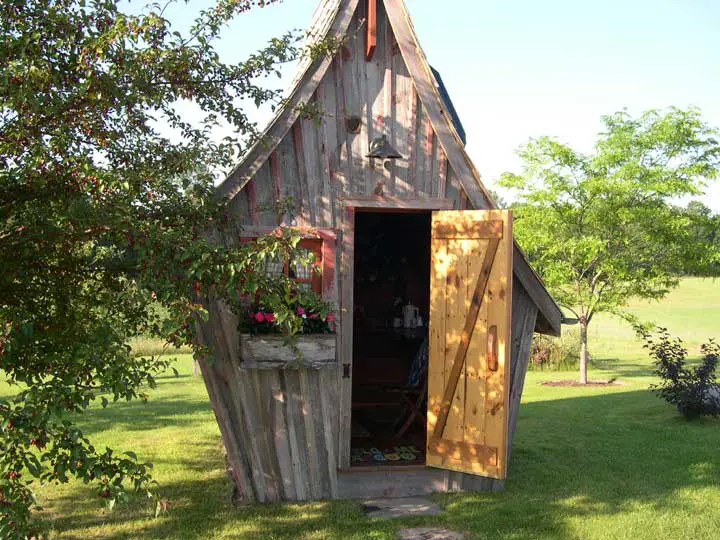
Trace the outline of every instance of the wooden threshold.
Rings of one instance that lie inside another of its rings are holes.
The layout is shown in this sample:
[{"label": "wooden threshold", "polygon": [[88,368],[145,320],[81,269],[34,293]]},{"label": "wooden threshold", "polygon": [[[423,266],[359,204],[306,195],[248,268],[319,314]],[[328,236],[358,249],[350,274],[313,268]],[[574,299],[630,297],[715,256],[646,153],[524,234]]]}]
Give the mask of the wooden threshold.
[{"label": "wooden threshold", "polygon": [[426,469],[428,465],[422,464],[411,464],[409,465],[388,465],[366,466],[351,466],[345,469],[339,469],[340,473],[370,472],[395,471],[409,471]]}]

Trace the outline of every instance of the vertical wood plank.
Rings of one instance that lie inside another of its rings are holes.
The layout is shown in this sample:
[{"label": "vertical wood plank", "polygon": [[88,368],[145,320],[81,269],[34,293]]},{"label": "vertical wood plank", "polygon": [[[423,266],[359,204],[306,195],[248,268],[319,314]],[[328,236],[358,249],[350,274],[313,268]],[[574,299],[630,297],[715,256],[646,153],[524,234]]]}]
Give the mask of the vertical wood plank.
[{"label": "vertical wood plank", "polygon": [[438,189],[437,196],[440,198],[445,198],[447,193],[447,187],[448,165],[447,158],[442,148],[437,148],[438,159]]},{"label": "vertical wood plank", "polygon": [[308,468],[310,484],[310,493],[313,498],[322,498],[323,493],[321,476],[320,463],[318,453],[318,442],[316,438],[315,418],[313,412],[310,385],[308,378],[308,369],[299,369],[299,375],[302,404],[302,413],[305,429],[305,437],[307,445],[308,464]]},{"label": "vertical wood plank", "polygon": [[394,116],[393,124],[396,148],[405,159],[394,163],[395,181],[393,194],[400,197],[408,196],[412,191],[409,179],[409,164],[411,160],[411,148],[413,141],[411,134],[413,130],[414,110],[416,100],[414,86],[401,55],[395,52],[392,56],[392,66],[394,85],[392,108]]},{"label": "vertical wood plank", "polygon": [[302,119],[298,119],[293,125],[292,130],[293,148],[296,167],[296,176],[298,183],[298,193],[299,199],[297,202],[299,221],[298,225],[313,225],[315,222],[315,218],[312,205],[308,204],[310,196],[308,188],[307,167],[306,168],[302,124]]},{"label": "vertical wood plank", "polygon": [[[396,125],[397,121],[395,112],[394,95],[396,91],[393,70],[394,61],[393,50],[394,37],[383,4],[382,8],[384,45],[383,46],[384,70],[383,98],[384,108],[383,114],[385,118],[385,122],[388,138],[394,148],[398,149],[398,144],[396,130]],[[395,194],[395,172],[397,165],[396,160],[390,160],[388,170],[384,171],[385,177],[385,192],[391,194]]]},{"label": "vertical wood plank", "polygon": [[490,219],[503,219],[503,239],[510,239],[499,244],[496,256],[496,264],[493,265],[486,293],[486,301],[488,312],[487,325],[497,326],[497,346],[498,371],[486,370],[485,437],[486,445],[502,449],[498,454],[497,468],[501,476],[505,477],[508,418],[508,407],[510,371],[511,313],[512,283],[512,220],[509,211],[486,211]]},{"label": "vertical wood plank", "polygon": [[[269,164],[272,183],[274,200],[278,205],[281,201],[281,176],[277,147],[269,156]],[[278,206],[277,211],[277,224],[280,225],[283,221],[283,213]]]},{"label": "vertical wood plank", "polygon": [[270,397],[269,402],[271,406],[271,434],[280,477],[280,485],[282,489],[282,500],[297,500],[291,453],[289,432],[287,422],[287,398],[282,387],[283,370],[268,370],[268,382]]},{"label": "vertical wood plank", "polygon": [[[352,390],[353,342],[353,290],[354,268],[354,241],[355,213],[353,207],[345,207],[343,215],[342,244],[342,259],[340,276],[341,282],[340,321],[341,346],[338,360],[339,364],[338,372],[340,392],[340,411],[338,435],[339,463],[340,468],[350,468],[350,453]],[[346,369],[350,376],[346,378],[343,374]]]},{"label": "vertical wood plank", "polygon": [[376,49],[377,41],[377,0],[365,0],[367,3],[366,41],[365,48],[365,59],[368,61],[372,60]]},{"label": "vertical wood plank", "polygon": [[[452,258],[452,265],[447,275],[446,298],[446,338],[445,373],[449,374],[454,363],[461,340],[462,333],[470,306],[471,288],[478,279],[474,276],[468,274],[468,261],[467,254],[473,242],[472,240],[447,240],[447,250]],[[463,433],[465,417],[466,375],[467,365],[465,361],[459,378],[444,432],[443,438],[455,441],[463,441]],[[449,385],[447,375],[443,387]]]},{"label": "vertical wood plank", "polygon": [[289,443],[290,447],[294,483],[298,500],[310,500],[309,486],[310,486],[305,438],[304,437],[304,423],[302,413],[302,404],[298,370],[283,370],[285,389]]},{"label": "vertical wood plank", "polygon": [[408,146],[409,152],[407,170],[407,182],[414,195],[417,195],[417,139],[418,117],[422,112],[421,106],[418,95],[413,84],[410,100],[411,104],[409,115],[410,122],[408,128]]},{"label": "vertical wood plank", "polygon": [[321,368],[318,372],[320,407],[322,414],[323,443],[326,449],[326,472],[329,483],[329,498],[337,498],[338,492],[337,472],[338,468],[336,447],[337,443],[337,424],[336,417],[334,412],[337,408],[336,398],[337,394],[335,390],[337,382],[335,377],[336,371],[332,368]]},{"label": "vertical wood plank", "polygon": [[[434,243],[431,251],[430,288],[429,341],[429,359],[440,359],[440,361],[429,361],[428,372],[427,438],[428,444],[436,424],[440,410],[446,375],[445,371],[446,343],[446,304],[447,284],[446,277],[452,262],[446,248],[446,242]],[[426,460],[428,465],[442,466],[443,462],[442,457],[432,453],[427,453]]]},{"label": "vertical wood plank", "polygon": [[327,77],[324,82],[320,84],[317,90],[316,97],[321,110],[320,124],[318,130],[319,159],[320,159],[322,210],[319,221],[323,226],[336,228],[336,203],[335,184],[331,175],[331,154],[337,145],[336,123],[330,115],[336,108],[335,104],[334,85]]},{"label": "vertical wood plank", "polygon": [[[465,412],[466,416],[463,420],[464,430],[464,442],[479,445],[486,445],[485,434],[486,389],[487,347],[488,307],[486,291],[468,349],[466,360],[466,404]],[[469,277],[479,275],[488,245],[488,240],[469,241],[467,261]],[[471,472],[480,473],[486,472],[486,465],[482,463],[471,463]],[[462,466],[462,462],[456,465]]]},{"label": "vertical wood plank", "polygon": [[[332,66],[335,85],[336,119],[336,130],[338,142],[338,166],[334,169],[333,174],[337,184],[336,196],[347,196],[352,192],[351,188],[352,182],[352,172],[351,155],[352,151],[350,137],[347,130],[346,123],[346,119],[348,115],[345,99],[346,99],[344,77],[345,75],[343,53],[341,49],[335,56]],[[336,219],[342,220],[342,216],[337,214]],[[336,209],[336,213],[341,211],[341,209]]]},{"label": "vertical wood plank", "polygon": [[253,177],[247,184],[245,188],[248,204],[248,209],[250,218],[250,222],[254,225],[258,225],[259,221],[257,205],[257,198],[255,186],[255,177]]}]

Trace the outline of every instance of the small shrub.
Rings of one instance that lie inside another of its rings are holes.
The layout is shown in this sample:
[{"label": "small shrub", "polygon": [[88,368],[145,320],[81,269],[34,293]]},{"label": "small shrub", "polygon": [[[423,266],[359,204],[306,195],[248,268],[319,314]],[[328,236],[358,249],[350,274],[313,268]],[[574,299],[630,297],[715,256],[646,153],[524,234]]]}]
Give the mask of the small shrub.
[{"label": "small shrub", "polygon": [[578,329],[572,329],[564,332],[560,338],[541,335],[536,335],[533,341],[530,358],[532,369],[549,369],[559,371],[570,370],[574,369],[578,366],[580,353],[580,337]]},{"label": "small shrub", "polygon": [[720,345],[711,339],[701,347],[702,357],[700,365],[691,368],[687,364],[687,350],[679,338],[672,338],[666,328],[658,328],[656,337],[643,330],[637,330],[645,342],[644,347],[649,349],[655,368],[655,373],[661,378],[661,382],[650,387],[656,395],[676,406],[679,412],[688,420],[702,416],[720,416],[720,387],[715,380],[715,373],[720,357]]}]

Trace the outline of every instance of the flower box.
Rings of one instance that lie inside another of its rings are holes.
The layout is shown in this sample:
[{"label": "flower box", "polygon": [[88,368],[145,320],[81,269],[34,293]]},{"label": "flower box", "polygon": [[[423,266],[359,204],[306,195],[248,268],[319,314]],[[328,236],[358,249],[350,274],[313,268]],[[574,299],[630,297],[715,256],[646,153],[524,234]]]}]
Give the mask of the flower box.
[{"label": "flower box", "polygon": [[242,368],[278,369],[303,367],[316,369],[322,367],[335,364],[336,360],[336,334],[300,334],[293,337],[289,345],[287,338],[281,335],[267,334],[253,335],[242,332],[240,348],[241,364]]}]

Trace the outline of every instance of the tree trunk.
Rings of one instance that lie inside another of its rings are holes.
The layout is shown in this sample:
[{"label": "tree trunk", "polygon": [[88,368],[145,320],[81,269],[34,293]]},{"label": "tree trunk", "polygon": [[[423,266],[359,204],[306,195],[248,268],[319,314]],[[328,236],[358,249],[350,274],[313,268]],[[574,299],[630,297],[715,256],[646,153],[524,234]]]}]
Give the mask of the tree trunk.
[{"label": "tree trunk", "polygon": [[580,375],[579,382],[582,384],[587,384],[587,368],[588,362],[587,333],[588,322],[585,316],[580,318],[580,339],[581,343],[580,354]]}]

